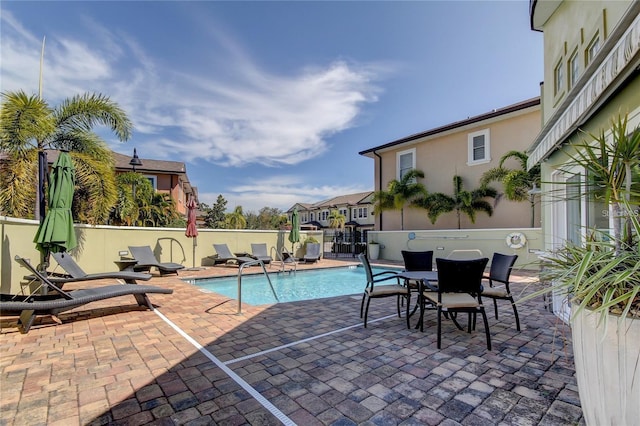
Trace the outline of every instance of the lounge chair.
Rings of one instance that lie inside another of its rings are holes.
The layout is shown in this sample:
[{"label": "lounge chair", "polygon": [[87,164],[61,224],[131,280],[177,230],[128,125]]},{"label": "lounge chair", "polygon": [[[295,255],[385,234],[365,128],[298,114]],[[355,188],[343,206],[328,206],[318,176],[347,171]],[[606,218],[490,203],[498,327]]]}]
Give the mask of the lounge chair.
[{"label": "lounge chair", "polygon": [[140,285],[125,285],[119,284],[68,291],[63,290],[32,266],[26,259],[16,256],[15,260],[22,266],[28,269],[44,288],[48,289],[48,294],[41,295],[37,294],[25,295],[0,295],[0,315],[6,315],[12,313],[19,313],[18,328],[23,333],[27,333],[32,325],[37,315],[52,315],[56,321],[56,315],[60,313],[91,302],[127,295],[133,295],[139,305],[153,310],[154,308],[146,294],[153,293],[171,294],[173,290],[154,286]]},{"label": "lounge chair", "polygon": [[316,262],[320,259],[321,255],[321,243],[306,243],[306,252],[302,260],[306,263],[307,262]]},{"label": "lounge chair", "polygon": [[178,263],[168,262],[161,263],[156,259],[150,246],[141,246],[137,247],[133,246],[129,246],[129,251],[131,255],[137,262],[133,267],[133,271],[149,271],[152,267],[156,267],[162,276],[163,275],[173,273],[177,275],[177,271],[184,268],[184,266]]},{"label": "lounge chair", "polygon": [[120,279],[130,284],[136,284],[136,280],[147,281],[153,276],[151,274],[129,271],[119,271],[87,274],[82,269],[70,255],[64,251],[60,253],[52,253],[52,256],[60,266],[65,270],[66,274],[51,273],[47,275],[47,278],[61,287],[64,283],[71,282],[104,279]]},{"label": "lounge chair", "polygon": [[265,264],[270,264],[273,259],[268,253],[267,248],[267,243],[252,243],[251,246],[252,254],[252,258],[260,260]]},{"label": "lounge chair", "polygon": [[216,254],[208,257],[214,261],[214,265],[221,263],[225,265],[231,263],[238,265],[249,262],[255,261],[256,259],[246,256],[237,256],[232,253],[226,244],[213,244],[214,249],[216,252]]}]

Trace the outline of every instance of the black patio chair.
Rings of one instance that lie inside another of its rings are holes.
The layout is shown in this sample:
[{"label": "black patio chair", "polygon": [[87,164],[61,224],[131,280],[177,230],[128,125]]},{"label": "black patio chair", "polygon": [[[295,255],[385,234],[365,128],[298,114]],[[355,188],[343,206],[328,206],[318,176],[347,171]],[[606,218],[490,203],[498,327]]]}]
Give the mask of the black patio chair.
[{"label": "black patio chair", "polygon": [[171,262],[160,262],[156,259],[150,246],[129,246],[129,251],[131,255],[137,262],[133,267],[133,271],[148,271],[153,267],[157,268],[161,275],[172,273],[178,274],[177,271],[184,268],[184,266],[180,264]]},{"label": "black patio chair", "polygon": [[[510,290],[510,276],[512,268],[519,255],[507,255],[499,253],[494,253],[491,262],[489,274],[485,274],[483,277],[484,280],[488,280],[489,286],[484,286],[481,296],[493,299],[495,319],[498,319],[498,309],[497,300],[508,300],[511,304],[514,314],[517,330],[521,331],[519,317],[515,302]],[[496,287],[496,283],[503,284]]]},{"label": "black patio chair", "polygon": [[464,330],[457,321],[457,313],[468,313],[468,332],[471,333],[472,325],[475,326],[475,317],[479,312],[483,318],[487,343],[487,349],[491,351],[491,340],[488,321],[481,297],[482,285],[481,285],[483,273],[489,259],[485,258],[469,260],[455,260],[436,258],[438,277],[437,287],[425,281],[426,288],[423,293],[420,320],[421,331],[423,331],[425,304],[430,304],[437,309],[437,348],[441,349],[442,316],[446,313],[458,329]]},{"label": "black patio chair", "polygon": [[[409,308],[411,293],[407,287],[401,284],[396,272],[390,271],[385,271],[374,274],[367,258],[365,254],[359,254],[358,258],[364,267],[367,279],[367,283],[364,292],[361,304],[360,317],[364,319],[364,327],[367,328],[367,321],[369,305],[371,299],[378,298],[397,297],[397,307],[398,317],[401,317],[401,300],[406,298],[406,311],[407,327],[410,328],[409,319]],[[380,283],[391,279],[395,279],[397,284],[377,285]],[[366,309],[365,306],[365,299],[366,301]]]}]

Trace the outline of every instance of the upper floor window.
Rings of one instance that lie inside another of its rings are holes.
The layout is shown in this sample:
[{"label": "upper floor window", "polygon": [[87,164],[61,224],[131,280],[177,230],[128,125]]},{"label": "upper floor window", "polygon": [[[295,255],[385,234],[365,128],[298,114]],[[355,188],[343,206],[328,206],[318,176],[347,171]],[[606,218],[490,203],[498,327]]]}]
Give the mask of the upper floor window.
[{"label": "upper floor window", "polygon": [[589,44],[586,50],[586,64],[587,64],[591,63],[593,59],[598,52],[600,48],[600,38],[598,33],[596,33],[596,34],[592,40]]},{"label": "upper floor window", "polygon": [[490,132],[488,128],[480,131],[468,134],[468,165],[484,163],[490,161]]},{"label": "upper floor window", "polygon": [[157,192],[157,176],[151,175],[144,175],[144,177],[148,179],[150,182],[155,192],[156,190]]},{"label": "upper floor window", "polygon": [[580,70],[579,65],[579,58],[577,49],[572,55],[569,60],[568,67],[569,65],[569,76],[570,86],[573,87],[578,79]]},{"label": "upper floor window", "polygon": [[314,213],[310,213],[310,221],[313,221],[314,219]]},{"label": "upper floor window", "polygon": [[554,95],[558,96],[563,91],[564,87],[564,65],[561,60],[554,69]]},{"label": "upper floor window", "polygon": [[396,169],[397,171],[397,179],[402,180],[403,176],[411,170],[416,168],[415,149],[416,148],[408,150],[399,152],[396,155],[397,165]]}]

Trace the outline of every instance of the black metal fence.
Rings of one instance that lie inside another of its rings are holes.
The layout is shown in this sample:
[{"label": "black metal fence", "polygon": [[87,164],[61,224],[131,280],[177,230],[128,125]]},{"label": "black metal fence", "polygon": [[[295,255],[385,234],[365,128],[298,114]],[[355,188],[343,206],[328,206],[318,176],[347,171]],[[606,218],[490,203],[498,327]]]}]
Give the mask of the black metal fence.
[{"label": "black metal fence", "polygon": [[324,257],[327,258],[350,257],[354,257],[366,251],[366,233],[358,230],[350,230],[324,229]]}]

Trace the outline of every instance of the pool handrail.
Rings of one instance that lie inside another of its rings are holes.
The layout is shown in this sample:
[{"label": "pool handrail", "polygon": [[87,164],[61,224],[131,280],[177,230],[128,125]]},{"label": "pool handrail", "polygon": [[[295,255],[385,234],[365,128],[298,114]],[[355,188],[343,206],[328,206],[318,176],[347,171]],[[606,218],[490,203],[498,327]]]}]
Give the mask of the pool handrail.
[{"label": "pool handrail", "polygon": [[[298,263],[291,253],[287,250],[285,246],[282,246],[282,251],[278,250],[272,246],[271,251],[275,251],[276,255],[275,258],[277,262],[280,262],[280,272],[285,272],[287,264],[288,265],[293,267],[292,271],[297,272],[297,265]],[[285,253],[289,256],[288,259],[292,259],[292,261],[288,261],[286,258],[285,260],[281,254]],[[270,263],[273,264],[274,262]]]},{"label": "pool handrail", "polygon": [[241,300],[242,288],[241,281],[242,283],[242,274],[245,267],[256,265],[260,265],[272,291],[275,298],[278,303],[279,300],[275,290],[272,284],[268,273],[266,269],[262,260],[256,258],[256,260],[244,262],[239,265],[238,274],[238,303],[237,314],[241,314],[242,310],[242,304]]}]

